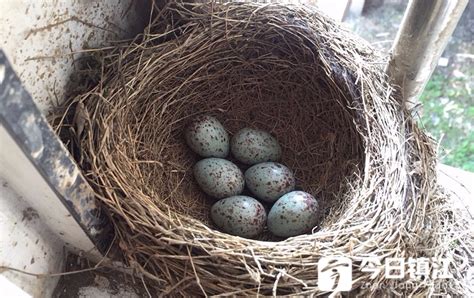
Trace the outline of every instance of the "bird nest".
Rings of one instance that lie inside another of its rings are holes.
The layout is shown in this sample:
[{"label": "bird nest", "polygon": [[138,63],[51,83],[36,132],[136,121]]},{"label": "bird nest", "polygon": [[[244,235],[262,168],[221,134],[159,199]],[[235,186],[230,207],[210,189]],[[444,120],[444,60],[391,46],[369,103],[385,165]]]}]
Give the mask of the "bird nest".
[{"label": "bird nest", "polygon": [[[94,189],[113,223],[121,260],[141,273],[165,294],[201,295],[226,294],[246,295],[257,294],[273,295],[323,293],[318,286],[318,261],[325,256],[345,256],[352,261],[353,291],[369,294],[385,292],[427,294],[441,284],[453,294],[462,293],[463,285],[455,280],[417,280],[416,287],[400,289],[397,285],[409,279],[390,280],[379,274],[372,280],[371,273],[361,270],[363,258],[370,257],[382,262],[389,257],[450,257],[455,260],[449,270],[459,279],[463,269],[458,261],[467,257],[461,248],[465,235],[446,204],[446,197],[436,185],[435,154],[431,141],[416,125],[384,74],[384,58],[371,47],[319,12],[299,7],[242,3],[170,3],[154,14],[149,26],[136,39],[93,51],[96,63],[89,78],[95,83],[89,90],[66,101],[56,113],[55,125]],[[276,136],[283,149],[282,162],[294,171],[298,187],[314,195],[320,203],[322,221],[311,233],[285,239],[276,239],[265,233],[258,239],[245,239],[218,231],[209,219],[211,200],[200,191],[192,176],[192,166],[200,159],[185,145],[184,128],[197,115],[213,115],[221,121],[231,135],[244,126],[262,129]]]}]

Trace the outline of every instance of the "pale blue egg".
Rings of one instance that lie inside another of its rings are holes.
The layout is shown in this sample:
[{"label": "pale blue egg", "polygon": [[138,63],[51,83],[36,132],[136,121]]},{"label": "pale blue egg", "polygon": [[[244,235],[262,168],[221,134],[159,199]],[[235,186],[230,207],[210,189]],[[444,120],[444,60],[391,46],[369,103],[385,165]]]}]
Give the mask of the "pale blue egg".
[{"label": "pale blue egg", "polygon": [[275,137],[264,131],[250,128],[244,128],[237,132],[231,139],[231,151],[234,157],[241,162],[250,165],[270,161],[278,161],[281,157],[282,152],[281,147]]},{"label": "pale blue egg", "polygon": [[244,177],[240,169],[233,163],[227,160],[219,158],[206,158],[196,163],[193,169],[195,180],[204,192],[211,196],[219,199],[240,194],[243,190],[244,186]]},{"label": "pale blue egg", "polygon": [[285,194],[291,191],[295,188],[295,179],[291,170],[282,164],[274,162],[265,162],[254,165],[244,173],[246,186],[257,198],[267,202],[273,202],[275,201]]},{"label": "pale blue egg", "polygon": [[199,116],[185,129],[185,138],[188,145],[194,152],[203,157],[217,157],[222,158],[227,156],[229,152],[229,136],[222,124],[215,118],[211,116]]},{"label": "pale blue egg", "polygon": [[272,207],[268,215],[267,224],[270,231],[275,235],[281,237],[288,237],[295,236],[310,232],[316,225],[318,221],[318,202],[311,194],[301,191],[293,191],[286,194],[276,201],[276,202]]},{"label": "pale blue egg", "polygon": [[229,234],[249,238],[253,238],[262,232],[266,223],[266,214],[264,206],[254,198],[240,195],[241,196],[234,196],[220,200],[213,205],[211,209],[211,217],[213,221],[220,230]]}]

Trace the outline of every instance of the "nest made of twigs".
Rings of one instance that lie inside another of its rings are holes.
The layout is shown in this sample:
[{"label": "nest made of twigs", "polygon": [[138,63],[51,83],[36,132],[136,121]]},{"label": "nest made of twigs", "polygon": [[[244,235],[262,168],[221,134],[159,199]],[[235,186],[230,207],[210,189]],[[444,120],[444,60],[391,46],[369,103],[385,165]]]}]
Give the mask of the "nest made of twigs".
[{"label": "nest made of twigs", "polygon": [[[317,11],[293,6],[233,3],[221,4],[214,3],[194,4],[171,3],[159,11],[144,33],[133,40],[96,51],[100,67],[98,83],[88,91],[66,102],[56,125],[112,219],[124,261],[155,282],[164,294],[271,294],[320,293],[317,287],[317,263],[322,255],[343,255],[353,259],[353,288],[365,293],[391,291],[397,287],[377,287],[382,283],[396,284],[380,275],[373,280],[359,268],[361,257],[428,257],[453,256],[449,243],[454,239],[462,242],[461,227],[456,225],[436,182],[435,155],[431,142],[417,127],[388,82],[383,70],[385,60],[369,46]],[[314,195],[321,203],[324,219],[312,233],[278,241],[267,236],[254,240],[236,237],[217,231],[209,220],[209,208],[212,201],[199,190],[193,179],[191,167],[199,159],[184,144],[183,130],[191,119],[203,114],[216,116],[232,134],[242,127],[253,127],[265,130],[276,136],[283,148],[282,162],[294,170],[298,186]],[[424,280],[412,293],[428,294],[439,281]],[[452,293],[462,293],[462,284],[450,280],[444,287]],[[455,261],[452,271],[458,278],[463,270]],[[454,259],[465,259],[465,253],[459,250]]]}]

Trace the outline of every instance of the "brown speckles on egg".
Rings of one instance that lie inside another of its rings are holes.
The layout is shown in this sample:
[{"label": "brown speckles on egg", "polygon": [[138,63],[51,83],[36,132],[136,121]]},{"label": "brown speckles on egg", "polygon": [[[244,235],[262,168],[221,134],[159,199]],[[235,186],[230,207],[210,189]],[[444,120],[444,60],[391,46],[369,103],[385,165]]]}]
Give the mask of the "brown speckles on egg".
[{"label": "brown speckles on egg", "polygon": [[253,198],[246,196],[233,196],[222,200],[221,200],[214,204],[211,209],[211,218],[218,228],[224,232],[234,235],[243,237],[252,238],[258,235],[263,231],[266,221],[266,214],[263,205]]},{"label": "brown speckles on egg", "polygon": [[229,136],[220,122],[215,118],[211,116],[199,116],[185,129],[185,136],[186,142],[192,150],[201,156],[206,157],[220,157],[222,158],[227,156],[229,152]]},{"label": "brown speckles on egg", "polygon": [[248,128],[244,128],[236,133],[231,140],[231,151],[235,158],[239,160],[240,162],[251,165],[262,162],[269,161],[278,161],[281,157],[281,147],[275,138],[266,132],[260,130]]},{"label": "brown speckles on egg", "polygon": [[195,165],[193,170],[195,179],[198,184],[204,192],[213,197],[218,198],[223,198],[240,194],[243,190],[244,186],[244,178],[242,173],[238,167],[228,160],[217,158],[208,158],[200,161]]},{"label": "brown speckles on egg", "polygon": [[295,180],[293,174],[289,168],[281,164],[273,162],[264,162],[250,167],[245,173],[245,181],[248,188],[257,198],[269,202],[274,202],[285,194],[293,190],[295,186]]},{"label": "brown speckles on egg", "polygon": [[275,235],[281,237],[288,237],[300,235],[311,231],[311,229],[318,223],[318,204],[315,198],[310,194],[300,191],[293,191],[281,197],[272,207],[268,215],[267,224],[270,231]]}]

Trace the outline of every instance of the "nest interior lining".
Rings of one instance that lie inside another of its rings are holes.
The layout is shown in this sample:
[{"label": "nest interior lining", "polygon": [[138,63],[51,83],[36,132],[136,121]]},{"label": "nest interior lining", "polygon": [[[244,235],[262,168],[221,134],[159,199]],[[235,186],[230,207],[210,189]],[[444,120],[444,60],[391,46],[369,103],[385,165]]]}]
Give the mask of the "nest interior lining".
[{"label": "nest interior lining", "polygon": [[[136,137],[141,140],[138,147],[142,153],[136,158],[143,160],[154,160],[162,164],[143,164],[140,170],[144,173],[153,173],[140,185],[151,189],[159,201],[173,207],[175,211],[195,218],[208,223],[208,205],[214,201],[207,198],[197,187],[192,176],[191,166],[199,159],[185,146],[182,135],[186,124],[195,116],[201,114],[210,114],[216,116],[232,134],[242,127],[253,127],[268,131],[277,137],[283,148],[282,162],[288,166],[295,172],[298,187],[317,196],[325,210],[339,201],[338,194],[341,183],[353,168],[361,162],[360,138],[354,126],[350,113],[338,103],[344,100],[341,94],[331,87],[332,82],[325,82],[317,70],[312,73],[303,72],[299,69],[308,65],[295,64],[293,69],[271,65],[269,70],[265,58],[258,56],[252,59],[245,59],[245,64],[233,64],[232,60],[242,59],[246,55],[233,56],[228,51],[228,44],[224,42],[214,44],[215,49],[225,58],[220,62],[207,58],[204,63],[188,63],[185,70],[175,67],[174,78],[167,83],[171,86],[182,86],[170,99],[166,97],[166,93],[173,93],[163,87],[148,100],[148,105],[131,106],[127,112],[142,114],[147,121],[143,124],[136,123]],[[202,69],[193,73],[192,79],[185,82],[176,82],[175,78],[182,77],[184,72],[190,69]],[[162,81],[158,78],[153,78],[145,85],[154,86]],[[213,68],[219,72],[219,76],[214,78],[208,75],[208,71]],[[170,180],[169,173],[173,173],[174,178]],[[190,62],[195,60],[191,53]],[[282,59],[280,63],[290,63]],[[141,92],[148,94],[148,89]],[[167,98],[163,103],[160,98]],[[139,93],[136,98],[144,96]]]},{"label": "nest interior lining", "polygon": [[[214,115],[222,122],[231,135],[241,128],[250,127],[262,129],[276,136],[283,148],[282,162],[295,172],[297,188],[311,193],[319,200],[322,215],[328,215],[331,207],[340,205],[342,198],[341,191],[347,178],[364,162],[361,137],[354,124],[354,112],[348,108],[350,95],[342,90],[339,84],[325,73],[320,59],[310,47],[290,46],[301,42],[301,36],[289,34],[282,38],[279,32],[260,32],[262,28],[248,28],[256,34],[245,39],[239,38],[243,26],[231,27],[224,31],[208,32],[206,25],[196,26],[195,31],[202,29],[201,33],[184,34],[176,39],[156,46],[150,41],[144,43],[148,48],[137,55],[136,51],[120,51],[120,64],[114,63],[109,67],[116,73],[109,78],[100,93],[113,107],[103,103],[100,97],[87,105],[88,110],[95,110],[94,119],[108,115],[99,125],[110,128],[107,143],[113,147],[101,147],[102,152],[113,159],[116,168],[132,170],[134,179],[125,178],[121,187],[127,197],[132,197],[138,191],[151,198],[154,204],[185,216],[190,216],[210,226],[209,209],[214,200],[207,197],[197,186],[192,176],[192,167],[199,158],[186,147],[183,134],[186,125],[196,116],[202,114]],[[216,28],[226,25],[226,19],[215,23]],[[117,68],[122,69],[117,76]],[[208,40],[204,46],[202,40]]]}]

